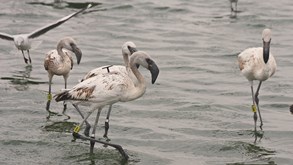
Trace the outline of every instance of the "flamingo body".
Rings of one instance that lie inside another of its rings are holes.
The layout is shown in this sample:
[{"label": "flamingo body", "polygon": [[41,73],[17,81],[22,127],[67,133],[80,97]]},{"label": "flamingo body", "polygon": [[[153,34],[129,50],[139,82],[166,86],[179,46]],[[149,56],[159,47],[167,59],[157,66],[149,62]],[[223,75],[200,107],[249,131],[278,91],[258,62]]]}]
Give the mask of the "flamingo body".
[{"label": "flamingo body", "polygon": [[263,49],[262,47],[258,47],[256,48],[249,48],[240,53],[238,57],[239,67],[243,75],[250,81],[256,80],[263,81],[267,80],[269,77],[273,76],[275,72],[277,67],[275,59],[272,53],[270,53],[268,62],[266,63],[264,62],[263,57]]},{"label": "flamingo body", "polygon": [[62,50],[65,55],[63,59],[58,53],[56,49],[55,49],[48,52],[46,57],[45,60],[46,65],[45,63],[44,65],[45,69],[50,73],[48,74],[52,74],[56,75],[61,76],[61,75],[68,76],[68,75],[70,71],[73,67],[73,61],[72,57],[71,52],[65,49]]},{"label": "flamingo body", "polygon": [[[44,67],[46,71],[47,69],[49,80],[49,86],[48,99],[46,109],[49,113],[50,114],[52,113],[49,109],[52,96],[51,95],[51,89],[52,79],[54,75],[63,76],[65,83],[65,90],[67,87],[67,80],[69,76],[70,71],[73,67],[73,60],[69,52],[73,52],[76,56],[77,60],[77,64],[79,64],[81,59],[82,53],[78,47],[76,45],[75,41],[70,37],[65,37],[59,41],[57,45],[57,49],[52,50],[47,53],[44,62]],[[66,104],[64,104],[63,114],[64,113],[65,113],[66,108]]]}]

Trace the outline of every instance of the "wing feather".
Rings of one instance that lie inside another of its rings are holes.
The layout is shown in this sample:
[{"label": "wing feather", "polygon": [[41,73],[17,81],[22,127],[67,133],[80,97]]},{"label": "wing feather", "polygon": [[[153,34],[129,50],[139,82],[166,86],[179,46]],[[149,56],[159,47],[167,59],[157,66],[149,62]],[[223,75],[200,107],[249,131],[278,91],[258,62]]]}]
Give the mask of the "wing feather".
[{"label": "wing feather", "polygon": [[124,84],[126,76],[122,74],[117,72],[111,72],[109,73],[104,73],[87,79],[73,87],[71,90],[62,92],[54,96],[56,101],[72,100],[81,101],[103,102],[111,101],[116,100],[120,100],[120,97],[124,94],[123,90],[124,91],[128,85]]},{"label": "wing feather", "polygon": [[82,12],[91,7],[91,5],[88,5],[87,7],[80,10],[67,16],[60,19],[55,22],[38,29],[34,31],[28,35],[28,38],[35,38],[41,35],[58,26],[62,24],[71,18],[77,15]]},{"label": "wing feather", "polygon": [[13,36],[6,33],[1,33],[0,31],[0,38],[7,40],[14,41],[14,37]]}]

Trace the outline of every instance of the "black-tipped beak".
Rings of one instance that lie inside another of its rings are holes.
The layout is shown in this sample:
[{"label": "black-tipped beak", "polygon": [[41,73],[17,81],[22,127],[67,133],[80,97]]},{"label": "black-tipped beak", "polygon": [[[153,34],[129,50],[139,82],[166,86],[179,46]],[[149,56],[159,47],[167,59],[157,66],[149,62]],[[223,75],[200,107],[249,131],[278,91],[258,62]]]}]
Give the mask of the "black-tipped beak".
[{"label": "black-tipped beak", "polygon": [[269,59],[270,49],[270,41],[268,42],[263,41],[263,58],[265,63],[267,63]]},{"label": "black-tipped beak", "polygon": [[148,60],[148,65],[149,63],[148,69],[150,70],[152,77],[152,84],[154,84],[159,74],[159,69],[155,62],[151,60]]},{"label": "black-tipped beak", "polygon": [[75,45],[72,45],[72,50],[75,54],[77,59],[77,64],[79,64],[81,60],[82,54],[81,50]]},{"label": "black-tipped beak", "polygon": [[134,52],[137,52],[137,49],[133,47],[129,46],[128,45],[128,49],[132,55]]}]

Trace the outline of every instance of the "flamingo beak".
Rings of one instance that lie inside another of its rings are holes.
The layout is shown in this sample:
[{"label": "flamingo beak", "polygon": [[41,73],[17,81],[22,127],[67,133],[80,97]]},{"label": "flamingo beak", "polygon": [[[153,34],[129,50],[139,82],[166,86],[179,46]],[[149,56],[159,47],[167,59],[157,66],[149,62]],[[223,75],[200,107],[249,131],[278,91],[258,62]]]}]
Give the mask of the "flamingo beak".
[{"label": "flamingo beak", "polygon": [[77,64],[79,64],[81,60],[82,54],[81,50],[75,45],[72,45],[72,50],[76,56],[77,60]]},{"label": "flamingo beak", "polygon": [[150,70],[152,77],[152,84],[154,84],[159,74],[159,69],[155,62],[153,60],[149,59],[147,60],[148,64],[148,69]]},{"label": "flamingo beak", "polygon": [[263,41],[263,58],[265,63],[267,63],[269,59],[270,49],[270,41],[267,42]]}]

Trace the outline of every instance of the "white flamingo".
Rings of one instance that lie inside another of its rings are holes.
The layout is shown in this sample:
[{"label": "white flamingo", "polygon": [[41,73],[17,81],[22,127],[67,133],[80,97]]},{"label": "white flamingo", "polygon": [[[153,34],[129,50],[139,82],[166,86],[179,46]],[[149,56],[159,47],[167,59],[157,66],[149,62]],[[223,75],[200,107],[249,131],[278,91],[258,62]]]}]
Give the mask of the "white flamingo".
[{"label": "white flamingo", "polygon": [[[136,51],[130,58],[130,63],[129,65],[132,72],[135,75],[137,83],[127,74],[123,74],[115,71],[107,73],[97,75],[94,77],[89,78],[78,84],[71,89],[60,93],[54,96],[56,101],[62,101],[69,100],[76,104],[85,103],[83,102],[91,103],[92,107],[88,114],[78,126],[74,130],[73,136],[79,133],[80,128],[87,119],[91,114],[93,112],[98,109],[96,120],[94,125],[92,133],[91,138],[95,139],[95,132],[99,117],[101,111],[104,106],[113,104],[117,102],[125,102],[134,100],[142,96],[145,92],[146,88],[146,84],[144,78],[138,70],[137,65],[140,65],[150,70],[152,77],[152,83],[155,82],[159,73],[159,70],[156,64],[152,59],[147,53],[140,51]],[[90,148],[90,153],[93,153],[94,141]]]},{"label": "white flamingo", "polygon": [[[130,74],[130,76],[134,77],[129,65],[129,58],[133,53],[137,51],[136,46],[133,42],[129,41],[126,41],[122,46],[122,54],[125,66],[121,65],[111,65],[99,67],[92,70],[85,75],[81,81],[81,82],[89,78],[93,77],[97,75],[106,73],[111,72],[119,72],[122,74]],[[112,109],[112,104],[110,104],[109,107],[105,123],[105,132],[103,136],[104,137],[108,139],[109,121],[110,114]],[[73,105],[82,117],[83,118],[84,118],[83,114],[82,114],[77,105]],[[86,135],[90,134],[86,131],[89,131],[90,125],[87,125],[88,128],[87,129],[85,132]]]},{"label": "white flamingo", "polygon": [[[65,83],[65,90],[67,87],[67,80],[69,76],[70,71],[73,67],[73,59],[72,59],[70,51],[74,53],[76,56],[77,60],[77,64],[79,64],[81,59],[82,54],[81,50],[77,47],[75,42],[71,37],[67,37],[60,40],[57,45],[57,49],[52,50],[47,53],[44,62],[44,66],[48,73],[49,80],[49,84],[48,99],[46,109],[49,113],[49,114],[53,113],[49,110],[50,108],[50,103],[52,98],[51,89],[52,79],[54,75],[63,76]],[[63,111],[64,113],[66,109],[66,105],[64,102],[64,107]]]},{"label": "white flamingo", "polygon": [[[251,88],[253,105],[252,106],[252,110],[254,113],[255,132],[256,134],[256,129],[257,115],[256,111],[258,111],[259,116],[261,124],[260,125],[261,131],[262,129],[263,123],[259,107],[259,100],[258,98],[259,92],[262,82],[266,80],[271,77],[275,73],[277,65],[274,56],[270,53],[271,31],[270,29],[264,29],[262,33],[263,47],[251,48],[249,48],[240,53],[238,57],[239,67],[243,75],[247,78],[250,83]],[[259,84],[257,89],[255,93],[254,94],[253,87],[253,80],[258,80]]]},{"label": "white flamingo", "polygon": [[30,33],[14,35],[3,33],[0,32],[0,38],[11,41],[14,41],[14,43],[17,49],[20,50],[21,50],[25,63],[28,64],[28,60],[25,56],[23,51],[27,51],[30,65],[31,63],[31,58],[29,53],[29,49],[31,49],[31,42],[30,40],[40,36],[40,35],[44,34],[50,30],[51,30],[56,27],[57,27],[71,18],[75,16],[84,11],[92,6],[90,3],[86,8],[82,9],[67,16],[60,19],[53,23],[49,24],[34,31]]}]

